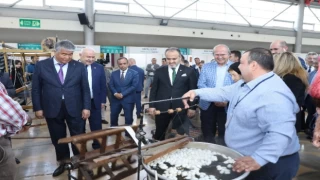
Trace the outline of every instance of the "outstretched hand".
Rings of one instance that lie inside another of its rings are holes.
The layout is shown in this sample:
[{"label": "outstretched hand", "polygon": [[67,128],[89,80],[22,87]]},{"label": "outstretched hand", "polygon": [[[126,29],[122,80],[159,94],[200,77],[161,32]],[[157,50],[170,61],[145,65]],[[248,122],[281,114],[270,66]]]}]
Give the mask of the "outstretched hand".
[{"label": "outstretched hand", "polygon": [[[189,98],[190,103],[191,102],[195,99],[196,95],[195,91],[193,90],[191,90],[189,91],[182,96],[182,98]],[[182,100],[186,110],[187,109],[190,107],[188,103],[188,99],[184,99]]]}]

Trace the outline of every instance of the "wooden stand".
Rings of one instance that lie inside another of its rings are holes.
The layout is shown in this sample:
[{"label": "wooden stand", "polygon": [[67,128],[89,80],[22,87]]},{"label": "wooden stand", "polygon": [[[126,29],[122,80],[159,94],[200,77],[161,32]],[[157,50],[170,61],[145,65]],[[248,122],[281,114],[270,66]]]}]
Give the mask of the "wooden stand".
[{"label": "wooden stand", "polygon": [[[29,50],[17,49],[13,47],[6,45],[3,41],[2,44],[3,49],[0,49],[0,53],[3,53],[4,59],[5,68],[5,72],[9,73],[10,71],[8,61],[9,57],[7,56],[12,55],[16,57],[21,57],[22,66],[23,74],[24,75],[25,73],[26,57],[34,56],[45,57],[51,57],[51,52],[45,52],[42,50]],[[27,87],[28,86],[24,86],[16,90],[16,93],[19,93],[26,90],[29,91],[32,89]],[[32,106],[23,106],[24,109],[32,109]],[[27,80],[24,76],[24,85],[28,84],[27,83]]]},{"label": "wooden stand", "polygon": [[[85,134],[64,138],[59,140],[59,144],[67,143],[71,143],[75,145],[81,154],[72,157],[70,162],[67,166],[71,169],[67,169],[70,171],[72,169],[78,169],[78,178],[72,177],[69,174],[69,179],[83,179],[89,180],[98,178],[109,174],[111,180],[119,180],[131,175],[137,172],[139,169],[132,164],[136,161],[131,157],[136,154],[137,154],[138,150],[137,146],[133,140],[125,140],[121,135],[125,130],[125,128],[118,127],[120,128],[111,128],[92,132]],[[178,141],[178,145],[174,145],[169,147],[169,149],[164,151],[160,154],[156,154],[149,158],[149,160],[154,159],[160,156],[173,150],[181,147],[191,140],[185,136],[180,136],[175,138],[170,139],[143,146],[142,149],[146,149],[162,145],[171,142]],[[100,149],[93,150],[88,152],[86,146],[87,142],[92,140],[97,140],[101,145]],[[107,145],[107,139],[111,136],[116,136],[116,140],[114,144]],[[97,168],[97,173],[92,176],[88,172],[92,171]],[[137,132],[138,127],[139,126],[135,125],[131,127]],[[115,175],[114,171],[121,171]],[[121,168],[125,168],[124,170]]]}]

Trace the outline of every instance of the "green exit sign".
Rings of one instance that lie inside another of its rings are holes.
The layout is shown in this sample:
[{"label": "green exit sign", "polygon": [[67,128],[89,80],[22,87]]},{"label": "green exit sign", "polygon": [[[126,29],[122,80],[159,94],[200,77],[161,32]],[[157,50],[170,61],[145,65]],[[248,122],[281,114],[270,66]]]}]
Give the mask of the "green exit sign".
[{"label": "green exit sign", "polygon": [[32,19],[19,19],[19,23],[20,27],[36,28],[40,28],[40,20]]}]

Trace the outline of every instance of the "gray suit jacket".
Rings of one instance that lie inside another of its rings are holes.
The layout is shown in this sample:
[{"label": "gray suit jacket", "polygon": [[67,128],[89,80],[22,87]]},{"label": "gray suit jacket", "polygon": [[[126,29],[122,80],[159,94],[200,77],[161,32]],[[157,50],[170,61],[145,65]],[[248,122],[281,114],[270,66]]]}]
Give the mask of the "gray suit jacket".
[{"label": "gray suit jacket", "polygon": [[[145,75],[150,76],[155,76],[153,75],[149,74],[152,72],[155,73],[156,69],[158,69],[160,66],[157,64],[148,64],[146,68],[147,74]],[[152,66],[153,65],[153,68],[152,67]]]}]

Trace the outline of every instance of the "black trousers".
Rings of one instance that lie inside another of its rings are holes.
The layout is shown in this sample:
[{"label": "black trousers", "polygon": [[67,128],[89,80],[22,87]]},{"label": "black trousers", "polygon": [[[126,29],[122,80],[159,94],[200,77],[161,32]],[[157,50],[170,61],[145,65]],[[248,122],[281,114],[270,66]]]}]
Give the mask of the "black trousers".
[{"label": "black trousers", "polygon": [[178,130],[176,131],[180,134],[184,134],[187,130],[182,127],[184,123],[186,120],[187,114],[186,116],[186,111],[181,111],[183,112],[171,114],[165,113],[155,116],[155,118],[156,130],[153,138],[157,140],[164,140],[165,138],[165,134],[169,125],[171,120],[172,120],[172,128]]},{"label": "black trousers", "polygon": [[245,179],[248,180],[292,180],[296,175],[299,168],[300,160],[298,152],[295,153],[291,155],[280,157],[277,163],[273,164],[269,163],[259,169],[260,170],[250,172],[249,176]]},{"label": "black trousers", "polygon": [[314,102],[311,96],[308,94],[305,100],[305,105],[307,109],[308,115],[306,121],[306,126],[309,127],[310,123],[311,122],[313,118],[315,113],[316,113],[316,107]]},{"label": "black trousers", "polygon": [[[70,158],[70,153],[68,144],[58,144],[58,140],[67,136],[67,134],[66,129],[68,125],[69,131],[71,136],[82,134],[84,133],[84,128],[85,122],[82,118],[80,112],[78,117],[72,117],[68,114],[64,101],[62,101],[60,112],[56,118],[46,118],[46,120],[48,127],[52,143],[54,145],[56,153],[56,159],[61,162]],[[76,147],[72,144],[72,150],[74,155],[80,154]]]},{"label": "black trousers", "polygon": [[211,104],[207,110],[201,110],[200,119],[201,117],[201,127],[203,135],[204,141],[206,142],[213,143],[215,142],[214,139],[216,133],[217,127],[218,125],[218,136],[221,138],[223,138],[225,133],[226,116],[225,108],[216,106],[214,103],[211,103]]}]

